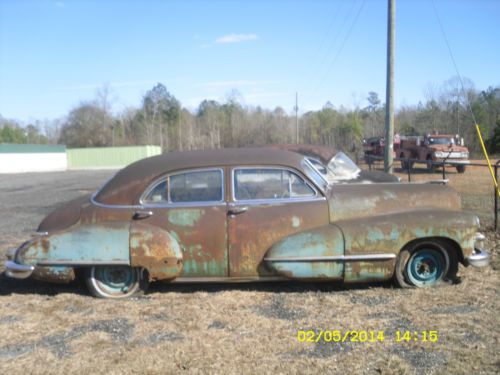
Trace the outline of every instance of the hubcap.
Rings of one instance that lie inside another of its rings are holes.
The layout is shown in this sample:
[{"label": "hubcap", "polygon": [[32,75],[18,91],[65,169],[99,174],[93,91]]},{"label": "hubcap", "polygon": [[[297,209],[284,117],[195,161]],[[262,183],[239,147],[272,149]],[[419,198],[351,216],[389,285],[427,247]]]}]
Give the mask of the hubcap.
[{"label": "hubcap", "polygon": [[444,269],[445,261],[444,257],[439,251],[432,249],[422,249],[413,254],[408,262],[407,269],[407,274],[409,279],[414,285],[419,286],[432,285],[442,278]]},{"label": "hubcap", "polygon": [[126,294],[136,281],[136,274],[132,268],[125,266],[104,266],[95,268],[94,277],[102,291],[109,294]]}]

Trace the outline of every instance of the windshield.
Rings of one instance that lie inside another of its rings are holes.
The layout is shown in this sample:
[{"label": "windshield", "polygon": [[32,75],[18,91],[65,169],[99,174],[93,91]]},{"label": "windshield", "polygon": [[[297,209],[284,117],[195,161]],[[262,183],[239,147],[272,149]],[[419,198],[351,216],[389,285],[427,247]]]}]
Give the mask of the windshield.
[{"label": "windshield", "polygon": [[361,170],[345,153],[339,152],[328,162],[328,167],[332,172],[337,180],[341,180],[350,179],[356,178],[359,174]]},{"label": "windshield", "polygon": [[310,157],[306,158],[309,163],[315,170],[318,173],[329,183],[333,183],[344,180],[348,180],[357,178],[361,170],[347,155],[342,152],[338,152],[331,160],[326,167],[321,161]]},{"label": "windshield", "polygon": [[443,145],[455,144],[455,139],[453,138],[438,138],[430,137],[429,140],[429,144],[445,144]]}]

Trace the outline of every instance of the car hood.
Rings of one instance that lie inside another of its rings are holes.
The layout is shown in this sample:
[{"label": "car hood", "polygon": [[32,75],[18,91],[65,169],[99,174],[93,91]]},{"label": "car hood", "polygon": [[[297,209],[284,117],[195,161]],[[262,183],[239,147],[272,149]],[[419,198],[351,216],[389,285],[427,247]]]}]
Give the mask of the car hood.
[{"label": "car hood", "polygon": [[459,195],[450,187],[441,185],[426,183],[422,184],[412,183],[397,183],[361,184],[342,184],[330,186],[327,191],[330,211],[330,222],[395,213],[427,208],[439,208],[445,210],[461,210],[461,203]]},{"label": "car hood", "polygon": [[66,203],[62,206],[56,209],[44,218],[37,229],[38,232],[50,232],[67,228],[75,224],[79,221],[82,207],[85,203],[90,203],[90,194],[75,199]]},{"label": "car hood", "polygon": [[394,175],[380,171],[361,170],[358,175],[354,178],[346,180],[337,181],[334,183],[345,183],[349,184],[356,183],[363,183],[367,184],[374,183],[395,183],[400,181],[400,178]]}]

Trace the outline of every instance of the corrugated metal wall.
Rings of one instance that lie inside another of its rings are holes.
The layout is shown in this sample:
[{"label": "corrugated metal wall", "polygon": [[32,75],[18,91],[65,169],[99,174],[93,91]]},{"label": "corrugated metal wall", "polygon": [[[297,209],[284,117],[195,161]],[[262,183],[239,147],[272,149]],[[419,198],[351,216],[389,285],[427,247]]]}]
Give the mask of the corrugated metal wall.
[{"label": "corrugated metal wall", "polygon": [[129,146],[125,147],[111,147],[89,148],[85,148],[67,149],[68,169],[118,168],[123,167],[138,160],[148,157],[161,154],[161,148],[158,146]]}]

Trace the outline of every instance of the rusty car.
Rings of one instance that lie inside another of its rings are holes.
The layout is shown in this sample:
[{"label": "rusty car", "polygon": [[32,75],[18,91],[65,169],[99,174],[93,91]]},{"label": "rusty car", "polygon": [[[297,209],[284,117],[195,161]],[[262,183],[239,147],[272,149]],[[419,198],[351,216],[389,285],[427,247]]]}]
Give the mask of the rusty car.
[{"label": "rusty car", "polygon": [[479,221],[476,215],[462,211],[460,197],[448,186],[428,184],[394,183],[366,184],[331,184],[302,153],[272,148],[242,148],[172,152],[138,161],[124,168],[93,194],[72,201],[52,212],[40,224],[34,237],[7,253],[6,275],[15,278],[32,278],[55,282],[69,282],[82,272],[91,294],[105,298],[122,298],[143,292],[150,282],[160,280],[171,282],[230,282],[282,280],[368,282],[394,279],[401,287],[426,287],[455,281],[459,264],[485,267],[489,263],[489,253],[483,249],[483,236],[478,233]]}]

